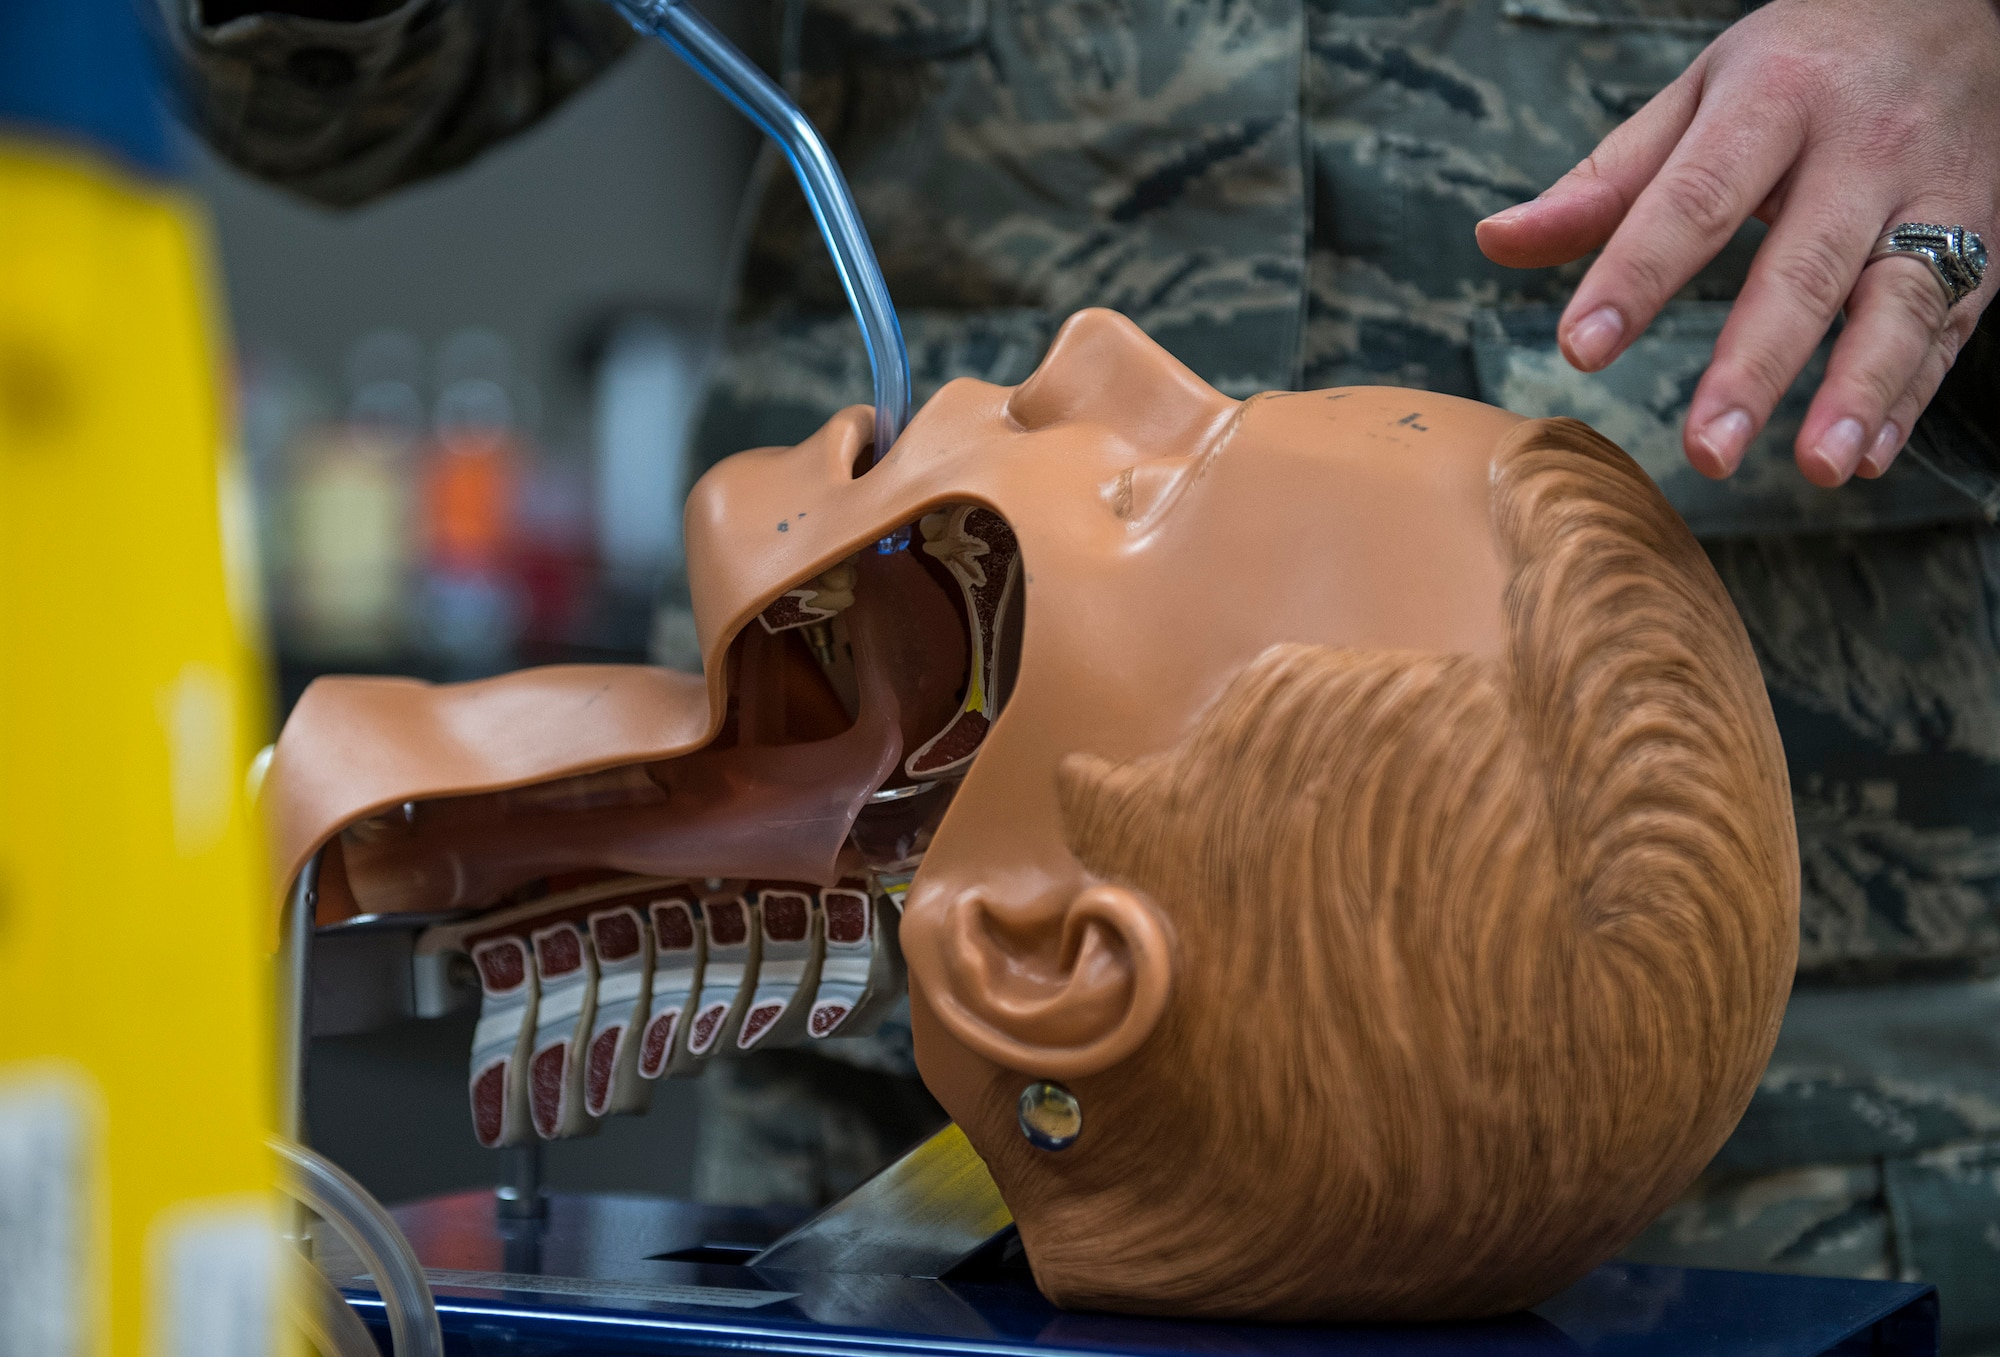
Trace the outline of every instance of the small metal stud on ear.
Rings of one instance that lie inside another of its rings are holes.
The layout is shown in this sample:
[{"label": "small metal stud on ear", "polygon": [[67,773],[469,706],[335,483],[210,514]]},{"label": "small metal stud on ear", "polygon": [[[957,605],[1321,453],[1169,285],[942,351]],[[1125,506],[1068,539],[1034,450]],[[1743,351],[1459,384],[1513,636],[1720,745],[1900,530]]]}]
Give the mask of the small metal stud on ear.
[{"label": "small metal stud on ear", "polygon": [[1074,1144],[1080,1135],[1083,1122],[1081,1104],[1069,1090],[1050,1081],[1037,1081],[1024,1088],[1018,1100],[1018,1123],[1023,1136],[1035,1147],[1048,1151],[1060,1151]]}]

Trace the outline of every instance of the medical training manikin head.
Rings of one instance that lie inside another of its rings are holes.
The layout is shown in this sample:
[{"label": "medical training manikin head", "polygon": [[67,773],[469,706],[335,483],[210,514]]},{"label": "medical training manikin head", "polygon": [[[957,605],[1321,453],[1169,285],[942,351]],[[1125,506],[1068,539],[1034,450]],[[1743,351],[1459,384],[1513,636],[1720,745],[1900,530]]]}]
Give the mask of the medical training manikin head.
[{"label": "medical training manikin head", "polygon": [[[1018,389],[961,380],[941,390],[877,466],[857,474],[871,422],[850,409],[798,447],[740,453],[696,486],[686,521],[706,686],[649,671],[567,670],[451,689],[357,686],[307,695],[272,775],[289,872],[337,831],[356,910],[492,905],[536,876],[600,868],[707,879],[785,876],[827,883],[914,864],[900,926],[921,1074],[993,1170],[1041,1289],[1060,1304],[1162,1314],[1291,1319],[1437,1319],[1497,1313],[1541,1300],[1614,1252],[1690,1183],[1738,1119],[1773,1044],[1794,961],[1798,864],[1781,749],[1746,635],[1702,552],[1642,471],[1589,430],[1433,394],[1374,388],[1225,399],[1115,314],[1082,312]],[[1081,1112],[1081,1134],[1059,1151],[1023,1134],[1021,1094],[1054,1083]],[[640,794],[604,790],[641,768]]]}]

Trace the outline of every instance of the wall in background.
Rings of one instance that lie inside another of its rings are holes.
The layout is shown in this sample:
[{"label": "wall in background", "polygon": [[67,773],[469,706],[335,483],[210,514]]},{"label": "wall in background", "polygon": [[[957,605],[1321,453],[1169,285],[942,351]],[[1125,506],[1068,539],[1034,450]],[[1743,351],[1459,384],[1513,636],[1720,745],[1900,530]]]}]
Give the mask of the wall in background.
[{"label": "wall in background", "polygon": [[[703,331],[722,301],[734,226],[756,141],[747,123],[657,46],[640,48],[544,123],[465,169],[357,210],[333,213],[251,180],[197,148],[197,186],[212,210],[246,388],[245,430],[260,488],[261,527],[274,559],[284,562],[296,524],[285,508],[287,476],[326,439],[310,426],[343,419],[351,409],[350,355],[361,337],[386,331],[407,335],[422,371],[412,377],[426,429],[448,378],[435,371],[450,337],[475,329],[498,336],[511,356],[513,415],[536,459],[588,480],[594,395],[580,353],[616,313],[632,310],[673,315],[691,332]],[[465,1099],[471,1024],[466,1017],[314,1042],[310,1120],[314,1141],[390,1201],[496,1181],[499,1163],[473,1140]],[[687,1082],[662,1084],[649,1117],[611,1119],[597,1137],[552,1146],[546,1171],[550,1187],[687,1192],[697,1091]],[[292,693],[318,668],[354,669],[336,659],[285,665]],[[384,653],[381,667],[407,668],[408,654]],[[408,460],[386,464],[401,478],[417,464]],[[347,478],[348,504],[366,484]],[[350,520],[334,536],[354,537]]]},{"label": "wall in background", "polygon": [[612,308],[653,303],[708,316],[720,301],[738,203],[756,141],[750,126],[655,43],[636,50],[543,123],[463,169],[357,210],[333,213],[246,178],[202,152],[197,182],[216,220],[237,342],[247,353],[282,353],[331,387],[340,383],[346,351],[359,336],[382,327],[399,327],[429,345],[468,325],[489,328],[508,340],[545,396],[538,435],[553,444],[581,435],[588,396],[568,383],[567,361],[585,326]]},{"label": "wall in background", "polygon": [[[758,140],[750,124],[656,44],[646,43],[539,125],[461,169],[350,211],[332,211],[248,178],[198,147],[196,181],[215,219],[239,362],[241,435],[257,507],[276,649],[279,715],[319,671],[413,673],[438,680],[477,677],[526,663],[639,659],[646,653],[662,583],[678,579],[677,530],[687,437],[726,289],[738,219]],[[660,393],[690,408],[662,415]],[[618,522],[598,523],[604,504],[619,506]],[[633,544],[653,553],[632,569]]]},{"label": "wall in background", "polygon": [[[501,1175],[500,1152],[484,1150],[474,1139],[466,1094],[473,1015],[463,1014],[451,1018],[409,1023],[366,1035],[317,1039],[312,1045],[306,1128],[315,1147],[348,1170],[382,1200],[390,1203],[497,1182]],[[651,1110],[644,1115],[605,1118],[597,1135],[547,1145],[543,1170],[548,1187],[561,1190],[645,1192],[683,1197],[690,1196],[700,1079],[662,1079],[654,1086]]]}]

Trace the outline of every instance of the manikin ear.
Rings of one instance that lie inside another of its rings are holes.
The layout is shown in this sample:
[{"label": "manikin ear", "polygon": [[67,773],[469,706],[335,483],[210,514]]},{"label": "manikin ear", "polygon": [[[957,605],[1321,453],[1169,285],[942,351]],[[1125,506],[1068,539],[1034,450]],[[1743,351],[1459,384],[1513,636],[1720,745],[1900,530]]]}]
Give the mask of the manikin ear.
[{"label": "manikin ear", "polygon": [[1084,889],[1060,907],[1027,915],[992,906],[976,891],[967,891],[943,906],[934,932],[936,974],[925,977],[926,994],[937,1016],[962,1045],[995,1064],[1032,1075],[1062,1080],[1098,1074],[1129,1057],[1151,1035],[1166,1007],[1174,968],[1172,936],[1164,917],[1145,894],[1121,886],[1101,885]]}]

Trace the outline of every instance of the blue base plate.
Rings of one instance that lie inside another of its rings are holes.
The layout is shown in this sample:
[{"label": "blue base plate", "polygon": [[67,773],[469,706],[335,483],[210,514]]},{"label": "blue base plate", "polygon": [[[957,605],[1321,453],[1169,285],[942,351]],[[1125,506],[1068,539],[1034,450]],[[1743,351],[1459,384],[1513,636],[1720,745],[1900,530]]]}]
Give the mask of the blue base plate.
[{"label": "blue base plate", "polygon": [[[742,1266],[750,1254],[798,1221],[796,1212],[715,1207],[635,1195],[552,1194],[541,1221],[501,1221],[489,1192],[476,1191],[417,1201],[394,1212],[427,1268],[452,1356],[779,1353],[794,1357],[863,1357],[933,1353],[980,1357],[1047,1351],[1162,1357],[1195,1354],[1339,1354],[1354,1357],[1654,1357],[1699,1353],[1706,1357],[1935,1357],[1939,1346],[1936,1293],[1924,1285],[1608,1264],[1533,1311],[1482,1322],[1433,1326],[1305,1327],[1160,1320],[1059,1311],[1036,1292],[1015,1250],[995,1246],[942,1280],[855,1274],[781,1272]],[[388,1351],[380,1299],[351,1277],[341,1284]]]}]

